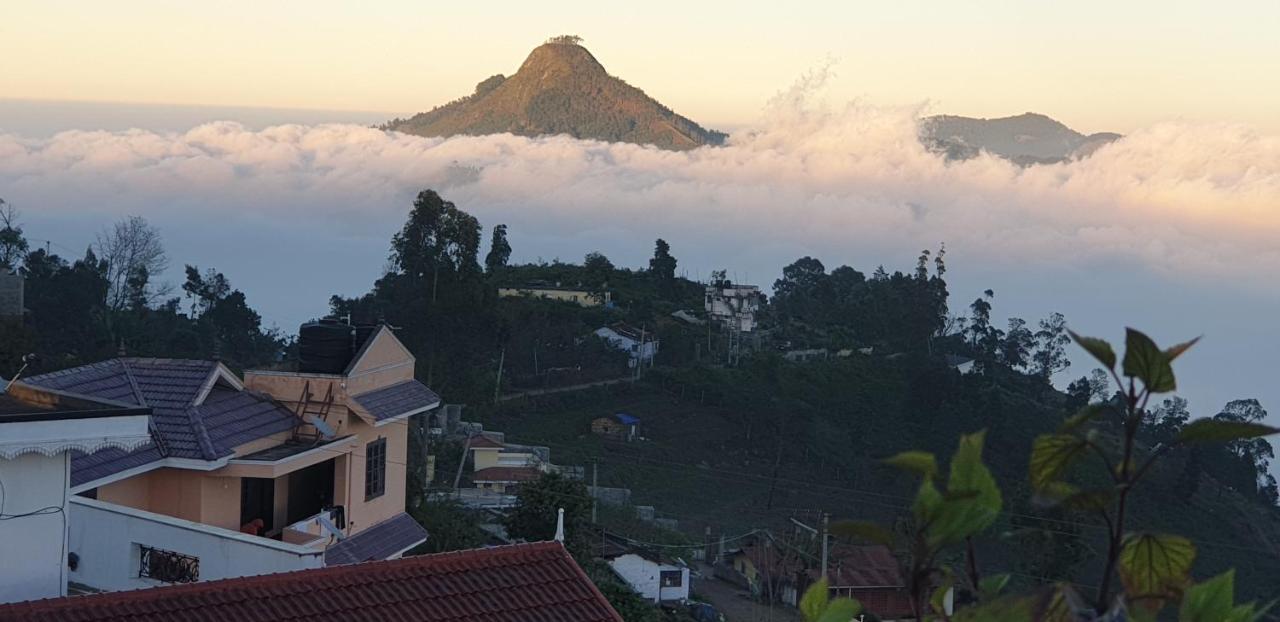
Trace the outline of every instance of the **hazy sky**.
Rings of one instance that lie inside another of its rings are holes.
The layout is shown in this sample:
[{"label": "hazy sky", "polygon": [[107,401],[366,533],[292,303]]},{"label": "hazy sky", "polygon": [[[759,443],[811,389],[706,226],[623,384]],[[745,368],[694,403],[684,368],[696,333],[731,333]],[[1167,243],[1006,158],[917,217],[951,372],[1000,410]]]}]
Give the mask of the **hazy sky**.
[{"label": "hazy sky", "polygon": [[0,97],[51,100],[76,100],[385,111],[403,116],[469,93],[478,81],[494,73],[512,74],[532,47],[554,34],[577,33],[608,69],[698,122],[729,127],[753,121],[765,101],[798,74],[830,57],[838,62],[830,93],[840,101],[862,96],[887,106],[929,101],[935,111],[978,116],[1000,116],[1032,110],[1049,114],[1082,131],[1129,131],[1164,120],[1245,122],[1266,130],[1280,130],[1280,36],[1280,3],[1273,0],[1213,2],[1123,1],[814,2],[587,2],[365,2],[227,0],[219,2],[7,0],[0,12]]}]

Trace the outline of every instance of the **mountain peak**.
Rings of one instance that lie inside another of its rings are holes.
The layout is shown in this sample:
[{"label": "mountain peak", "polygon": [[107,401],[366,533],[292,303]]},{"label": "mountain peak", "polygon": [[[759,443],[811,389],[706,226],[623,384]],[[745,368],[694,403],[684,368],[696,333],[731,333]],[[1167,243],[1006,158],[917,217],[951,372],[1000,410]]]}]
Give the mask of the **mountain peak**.
[{"label": "mountain peak", "polygon": [[662,148],[679,150],[723,143],[725,135],[702,127],[651,98],[642,91],[609,74],[598,60],[582,45],[579,37],[567,35],[553,38],[533,49],[515,74],[509,77],[497,74],[479,83],[473,94],[407,119],[395,119],[382,128],[426,136],[478,135],[508,132],[525,136],[565,134],[578,138],[654,145]]}]

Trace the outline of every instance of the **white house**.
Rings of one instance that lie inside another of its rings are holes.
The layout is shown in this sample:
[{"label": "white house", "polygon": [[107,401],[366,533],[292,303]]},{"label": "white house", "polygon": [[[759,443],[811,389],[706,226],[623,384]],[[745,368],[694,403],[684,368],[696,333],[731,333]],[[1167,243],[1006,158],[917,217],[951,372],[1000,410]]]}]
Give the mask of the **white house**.
[{"label": "white house", "polygon": [[150,409],[0,380],[0,561],[0,603],[66,596],[70,574],[78,562],[76,556],[69,554],[68,533],[71,494],[70,490],[71,452],[88,454],[105,449],[131,451],[152,441],[148,431]]},{"label": "white house", "polygon": [[713,320],[742,332],[752,332],[755,326],[755,315],[762,301],[762,296],[757,285],[730,285],[721,286],[707,286],[705,292],[705,310]]},{"label": "white house", "polygon": [[613,571],[631,587],[639,596],[656,603],[667,601],[680,601],[687,600],[689,596],[690,577],[688,568],[654,561],[634,553],[627,553],[610,559],[609,564]]},{"label": "white house", "polygon": [[618,349],[628,352],[630,356],[628,365],[633,368],[639,363],[649,363],[659,351],[659,340],[650,332],[630,326],[620,322],[607,327],[603,327],[595,331],[596,335],[604,339]]}]

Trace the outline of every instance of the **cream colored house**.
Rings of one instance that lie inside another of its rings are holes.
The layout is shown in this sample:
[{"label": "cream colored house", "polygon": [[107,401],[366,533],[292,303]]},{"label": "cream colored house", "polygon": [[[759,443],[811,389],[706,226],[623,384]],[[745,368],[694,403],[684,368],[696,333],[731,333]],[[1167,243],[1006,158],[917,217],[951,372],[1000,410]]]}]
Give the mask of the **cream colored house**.
[{"label": "cream colored house", "polygon": [[502,287],[498,289],[498,297],[510,297],[525,296],[570,302],[586,307],[607,306],[611,304],[611,295],[610,291],[594,292],[581,288],[562,287],[558,284],[554,285],[544,285],[538,284],[519,287]]},{"label": "cream colored house", "polygon": [[70,579],[98,589],[125,589],[165,583],[224,578],[397,557],[426,539],[426,532],[404,512],[409,418],[440,406],[439,397],[414,379],[414,358],[385,325],[364,339],[342,374],[248,371],[242,380],[217,361],[122,358],[27,379],[28,383],[152,408],[151,443],[134,451],[109,450],[72,457],[72,484],[71,549],[81,561]]}]

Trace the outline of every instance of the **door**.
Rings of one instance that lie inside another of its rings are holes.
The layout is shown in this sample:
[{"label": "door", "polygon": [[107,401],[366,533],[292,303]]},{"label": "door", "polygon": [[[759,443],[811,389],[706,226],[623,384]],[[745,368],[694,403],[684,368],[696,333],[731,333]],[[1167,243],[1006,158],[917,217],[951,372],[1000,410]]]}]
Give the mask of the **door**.
[{"label": "door", "polygon": [[256,519],[262,520],[264,525],[259,534],[264,535],[274,529],[273,521],[274,507],[274,480],[265,478],[241,478],[241,512],[240,521],[241,525],[245,525]]}]

